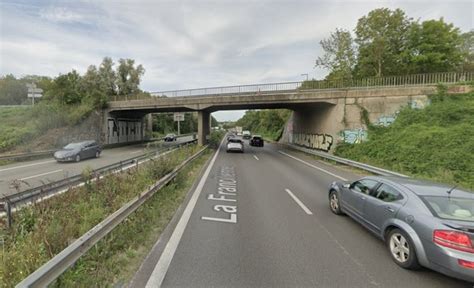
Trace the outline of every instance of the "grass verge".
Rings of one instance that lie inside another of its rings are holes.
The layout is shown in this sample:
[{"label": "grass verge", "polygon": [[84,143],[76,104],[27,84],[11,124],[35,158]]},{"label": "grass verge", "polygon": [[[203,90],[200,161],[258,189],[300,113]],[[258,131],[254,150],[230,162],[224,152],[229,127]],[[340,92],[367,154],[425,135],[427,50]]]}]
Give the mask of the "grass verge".
[{"label": "grass verge", "polygon": [[448,95],[441,89],[436,95],[430,97],[432,104],[423,109],[415,109],[408,107],[401,110],[394,123],[387,127],[369,126],[368,141],[358,144],[349,144],[345,143],[338,145],[335,155],[395,171],[412,176],[461,186],[473,190],[474,184],[474,92],[456,95]]},{"label": "grass verge", "polygon": [[[4,239],[4,251],[0,250],[2,262],[0,266],[0,287],[12,287],[61,251],[71,243],[126,203],[138,195],[188,157],[200,149],[195,145],[180,149],[124,173],[109,176],[95,182],[87,182],[84,186],[23,209],[14,215],[15,222],[11,229],[2,228],[0,238]],[[182,174],[189,170],[183,170],[178,178],[162,190],[154,195],[152,199],[129,218],[114,231],[88,252],[75,266],[62,276],[55,286],[78,286],[82,287],[103,286],[124,281],[127,277],[123,276],[131,259],[139,255],[139,248],[146,243],[146,237],[155,225],[150,219],[156,218],[159,224],[155,232],[160,231],[167,223],[184,196],[173,192],[182,188],[191,177]],[[189,167],[195,167],[204,157],[200,158]]]}]

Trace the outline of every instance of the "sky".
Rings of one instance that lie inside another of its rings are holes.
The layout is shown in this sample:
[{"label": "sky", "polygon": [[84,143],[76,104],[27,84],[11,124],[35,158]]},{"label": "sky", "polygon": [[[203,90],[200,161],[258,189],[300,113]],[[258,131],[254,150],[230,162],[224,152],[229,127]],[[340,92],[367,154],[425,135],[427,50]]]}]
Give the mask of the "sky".
[{"label": "sky", "polygon": [[[314,67],[315,59],[323,53],[318,43],[338,27],[353,31],[358,19],[374,9],[384,7],[393,9],[400,8],[410,17],[422,20],[443,18],[465,32],[474,29],[474,1],[469,0],[363,1],[357,0],[347,1],[287,0],[271,1],[267,0],[161,1],[132,1],[54,0],[22,1],[0,0],[0,75],[13,74],[18,77],[34,74],[54,77],[74,69],[83,74],[91,63],[98,66],[106,55],[116,62],[121,58],[130,58],[143,65],[146,71],[141,84],[142,89],[150,92],[181,89],[304,80],[307,73],[310,78],[321,79],[329,72]],[[220,121],[235,120],[243,115],[244,111],[223,111],[212,114]]]}]

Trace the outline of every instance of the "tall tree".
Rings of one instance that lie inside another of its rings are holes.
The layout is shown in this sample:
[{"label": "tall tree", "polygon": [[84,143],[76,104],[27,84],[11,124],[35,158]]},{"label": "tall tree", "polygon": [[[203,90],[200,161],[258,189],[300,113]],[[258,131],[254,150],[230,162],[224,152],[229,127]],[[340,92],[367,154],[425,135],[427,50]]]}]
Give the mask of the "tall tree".
[{"label": "tall tree", "polygon": [[85,97],[84,99],[91,101],[94,107],[98,108],[102,108],[106,106],[108,98],[108,88],[105,84],[103,80],[100,76],[99,71],[95,65],[90,65],[87,71],[82,78],[81,83],[81,92]]},{"label": "tall tree", "polygon": [[140,77],[144,74],[145,70],[141,64],[135,67],[135,61],[132,59],[119,59],[119,65],[117,71],[117,83],[118,91],[120,95],[125,95],[132,94],[140,92],[139,86],[140,82]]},{"label": "tall tree", "polygon": [[110,57],[104,57],[103,61],[102,62],[99,67],[98,74],[103,91],[109,96],[114,95],[117,93],[117,89],[116,85],[117,81],[117,75],[113,68],[114,64],[114,63]]},{"label": "tall tree", "polygon": [[63,104],[75,104],[80,103],[83,97],[81,90],[82,81],[81,76],[77,73],[78,72],[74,70],[66,74],[61,75],[54,79],[51,89],[47,91],[45,95],[47,99],[53,99],[58,101]]},{"label": "tall tree", "polygon": [[0,78],[0,105],[17,105],[22,104],[22,102],[26,101],[27,97],[27,88],[24,81],[15,78],[13,75],[10,74]]},{"label": "tall tree", "polygon": [[387,8],[381,8],[370,11],[368,15],[359,19],[355,30],[356,36],[355,42],[358,44],[358,62],[356,66],[357,75],[362,77],[373,76],[393,75],[403,73],[405,69],[403,65],[402,51],[406,48],[406,36],[411,23],[411,19],[407,17],[401,9],[391,10]]},{"label": "tall tree", "polygon": [[463,61],[463,53],[461,49],[462,41],[459,29],[453,26],[453,24],[447,23],[442,19],[436,20],[428,20],[421,23],[413,23],[408,33],[409,37],[407,53],[408,61],[411,73],[428,73],[454,71],[460,67]]},{"label": "tall tree", "polygon": [[464,61],[461,65],[460,70],[464,72],[474,72],[474,30],[471,30],[471,31],[461,34],[461,47],[460,45],[461,52],[463,56]]},{"label": "tall tree", "polygon": [[320,44],[324,52],[323,56],[317,58],[315,65],[317,67],[321,67],[329,70],[330,72],[326,79],[345,78],[343,79],[352,78],[352,72],[356,62],[356,53],[353,40],[350,32],[342,29],[336,29],[336,32],[331,33],[329,38],[321,40]]}]

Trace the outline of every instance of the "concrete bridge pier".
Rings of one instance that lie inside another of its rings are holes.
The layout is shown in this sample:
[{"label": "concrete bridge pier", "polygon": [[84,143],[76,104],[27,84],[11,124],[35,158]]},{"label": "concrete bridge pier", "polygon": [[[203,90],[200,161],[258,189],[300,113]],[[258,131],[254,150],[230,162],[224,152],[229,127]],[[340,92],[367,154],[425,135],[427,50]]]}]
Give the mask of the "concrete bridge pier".
[{"label": "concrete bridge pier", "polygon": [[198,111],[198,145],[202,146],[206,144],[207,142],[207,137],[210,133],[211,129],[210,125],[211,125],[210,117],[211,113],[207,111],[203,110],[199,110],[201,111]]}]

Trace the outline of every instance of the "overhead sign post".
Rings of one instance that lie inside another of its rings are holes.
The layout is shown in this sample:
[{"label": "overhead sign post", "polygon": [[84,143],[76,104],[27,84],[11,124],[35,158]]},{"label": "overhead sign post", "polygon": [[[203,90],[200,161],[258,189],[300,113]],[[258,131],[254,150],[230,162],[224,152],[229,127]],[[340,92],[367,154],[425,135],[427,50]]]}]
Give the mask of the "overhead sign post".
[{"label": "overhead sign post", "polygon": [[177,112],[173,114],[174,121],[178,123],[178,135],[180,135],[180,122],[185,120],[185,114],[182,112]]},{"label": "overhead sign post", "polygon": [[27,97],[30,98],[32,98],[32,104],[34,107],[35,99],[36,98],[41,98],[42,96],[43,90],[39,88],[36,88],[36,85],[32,83],[33,84],[27,84],[28,89],[27,93]]}]

